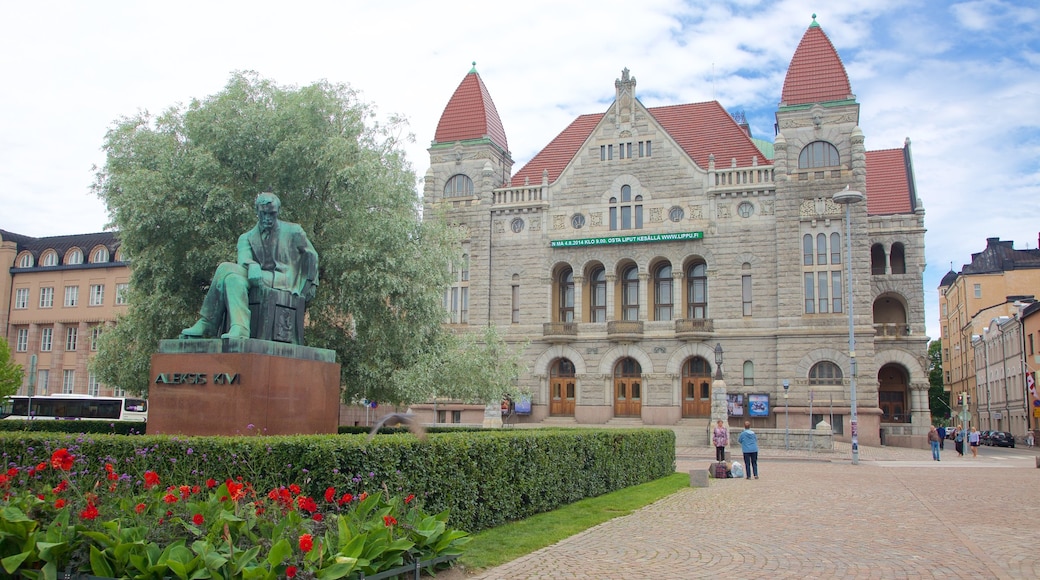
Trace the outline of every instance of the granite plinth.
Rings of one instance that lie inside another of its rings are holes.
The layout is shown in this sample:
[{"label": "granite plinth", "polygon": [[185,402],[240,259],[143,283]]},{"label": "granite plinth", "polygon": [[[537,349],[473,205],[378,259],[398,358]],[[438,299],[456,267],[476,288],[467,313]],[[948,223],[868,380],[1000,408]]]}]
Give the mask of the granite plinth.
[{"label": "granite plinth", "polygon": [[158,350],[159,354],[167,354],[238,353],[251,353],[298,359],[313,360],[334,363],[336,354],[334,350],[316,348],[257,339],[239,339],[235,338],[223,339],[172,339],[160,341]]},{"label": "granite plinth", "polygon": [[[161,352],[152,356],[149,395],[148,434],[211,435],[275,435],[337,433],[339,421],[340,383],[340,365],[334,362],[277,355],[270,352],[315,351],[322,350],[251,339],[219,339],[215,340],[168,340],[176,348],[195,348],[198,352]],[[261,353],[248,351],[264,345],[274,345],[272,351]]]}]

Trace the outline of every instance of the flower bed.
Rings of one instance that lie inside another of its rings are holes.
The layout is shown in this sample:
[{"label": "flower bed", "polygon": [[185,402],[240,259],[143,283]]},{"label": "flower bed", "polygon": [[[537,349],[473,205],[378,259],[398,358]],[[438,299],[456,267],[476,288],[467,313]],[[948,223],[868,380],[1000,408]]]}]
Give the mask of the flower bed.
[{"label": "flower bed", "polygon": [[99,467],[61,447],[36,465],[10,465],[0,476],[0,566],[5,574],[54,580],[60,571],[71,570],[111,578],[161,579],[166,578],[340,578],[371,575],[411,562],[459,555],[468,539],[467,533],[447,527],[447,510],[432,516],[423,512],[415,495],[394,495],[385,483],[378,489],[364,490],[364,480],[346,479],[346,488],[327,487],[320,497],[310,497],[295,483],[259,490],[243,477],[166,482],[158,471],[124,469],[141,463],[110,458]]}]

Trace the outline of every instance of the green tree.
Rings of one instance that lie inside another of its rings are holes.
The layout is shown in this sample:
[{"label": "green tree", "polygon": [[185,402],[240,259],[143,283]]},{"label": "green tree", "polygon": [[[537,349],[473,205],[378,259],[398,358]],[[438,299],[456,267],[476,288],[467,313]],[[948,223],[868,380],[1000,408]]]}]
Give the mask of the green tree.
[{"label": "green tree", "polygon": [[15,394],[21,385],[24,375],[23,368],[12,360],[9,344],[5,338],[0,337],[0,399]]},{"label": "green tree", "polygon": [[132,262],[128,312],[102,338],[93,368],[104,382],[137,393],[147,389],[150,359],[160,339],[172,338],[196,320],[204,294],[219,261],[234,261],[236,237],[256,223],[253,200],[261,191],[273,191],[283,200],[282,218],[302,225],[320,255],[320,284],[317,297],[308,308],[307,345],[337,350],[347,401],[366,391],[370,398],[392,402],[404,401],[391,380],[395,372],[423,362],[430,353],[445,352],[443,293],[449,282],[449,265],[456,257],[455,231],[435,221],[422,221],[415,177],[400,147],[405,124],[399,119],[376,123],[373,108],[347,86],[322,82],[303,87],[282,87],[253,73],[234,73],[222,92],[154,116],[144,112],[118,120],[105,137],[106,164],[97,171],[94,190],[106,203],[126,254]]},{"label": "green tree", "polygon": [[933,423],[945,425],[955,421],[950,421],[951,413],[949,398],[949,393],[944,390],[941,349],[941,342],[937,340],[930,342],[928,350],[929,368],[929,402]]}]

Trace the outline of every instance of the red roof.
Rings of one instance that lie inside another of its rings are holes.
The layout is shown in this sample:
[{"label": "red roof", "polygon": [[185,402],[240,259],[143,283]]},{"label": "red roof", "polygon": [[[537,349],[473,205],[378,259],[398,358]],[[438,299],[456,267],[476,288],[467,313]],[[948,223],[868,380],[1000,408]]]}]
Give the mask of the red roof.
[{"label": "red roof", "polygon": [[486,87],[475,69],[466,75],[449,101],[439,121],[434,138],[434,143],[449,143],[468,140],[487,138],[504,150],[508,151],[507,139],[501,119]]},{"label": "red roof", "polygon": [[781,106],[786,106],[845,100],[853,97],[847,73],[837,52],[823,30],[814,21],[805,33],[793,56],[784,82],[781,99]]},{"label": "red roof", "polygon": [[867,210],[869,215],[909,214],[913,212],[913,205],[911,185],[911,177],[906,161],[906,153],[904,149],[887,149],[889,150],[869,151],[866,154],[867,176],[866,185]]},{"label": "red roof", "polygon": [[[647,110],[688,156],[707,171],[709,155],[714,154],[717,168],[730,167],[731,159],[736,158],[739,166],[746,167],[751,166],[753,156],[757,156],[761,164],[770,163],[747,135],[717,101],[650,108]],[[603,117],[603,113],[580,116],[566,128],[511,178],[511,186],[523,186],[526,180],[533,184],[541,183],[543,171],[547,170],[550,184],[555,182]]]}]

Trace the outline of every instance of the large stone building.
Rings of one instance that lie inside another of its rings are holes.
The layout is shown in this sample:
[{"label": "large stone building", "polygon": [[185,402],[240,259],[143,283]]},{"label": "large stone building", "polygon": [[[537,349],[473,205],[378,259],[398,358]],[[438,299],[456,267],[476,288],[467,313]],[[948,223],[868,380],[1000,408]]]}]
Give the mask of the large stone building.
[{"label": "large stone building", "polygon": [[[783,427],[786,402],[791,428],[805,428],[827,419],[839,438],[850,438],[850,370],[845,211],[832,197],[846,188],[865,193],[867,202],[850,206],[857,398],[860,442],[877,445],[883,429],[888,443],[919,443],[930,425],[922,272],[924,268],[924,211],[915,189],[909,141],[897,148],[868,151],[859,125],[860,109],[842,61],[821,27],[813,20],[794,54],[778,101],[774,142],[753,138],[747,125],[714,102],[647,107],[638,99],[636,79],[626,68],[614,83],[614,100],[605,110],[579,116],[515,174],[505,130],[490,93],[475,68],[465,76],[443,111],[432,145],[424,195],[427,219],[444,219],[464,230],[464,262],[445,298],[451,323],[463,329],[494,323],[511,343],[524,344],[527,370],[519,385],[531,393],[530,422],[621,423],[686,426],[702,434],[710,416],[716,345],[722,345],[724,374],[737,425],[749,416],[757,427]],[[667,79],[643,79],[657,86]]]},{"label": "large stone building", "polygon": [[125,298],[130,276],[127,262],[122,258],[116,234],[109,232],[37,238],[0,230],[0,298],[7,307],[0,311],[0,327],[13,353],[13,361],[22,366],[25,374],[17,394],[28,395],[32,355],[36,356],[34,395],[72,393],[99,396],[123,395],[99,382],[87,365],[97,350],[97,340],[106,325],[111,325],[126,307]]}]

